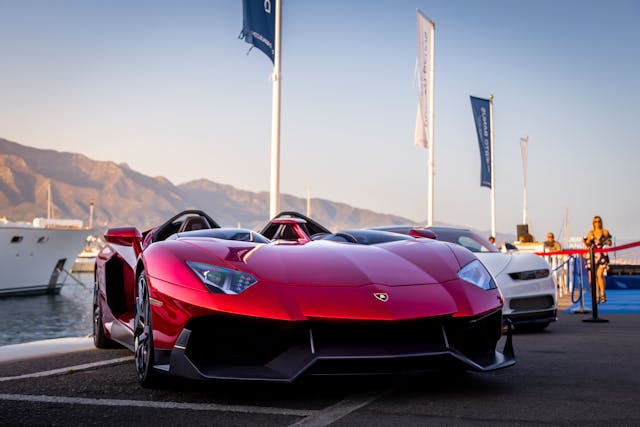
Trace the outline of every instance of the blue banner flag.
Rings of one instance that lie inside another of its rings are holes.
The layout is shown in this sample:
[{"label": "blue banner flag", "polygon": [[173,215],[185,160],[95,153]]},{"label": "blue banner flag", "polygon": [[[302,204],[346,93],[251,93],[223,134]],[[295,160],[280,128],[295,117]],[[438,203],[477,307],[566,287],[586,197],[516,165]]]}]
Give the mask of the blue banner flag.
[{"label": "blue banner flag", "polygon": [[239,37],[264,52],[274,62],[275,28],[275,14],[276,0],[242,0],[243,6],[243,29]]},{"label": "blue banner flag", "polygon": [[481,165],[481,186],[492,188],[491,175],[491,149],[490,138],[491,132],[490,125],[491,121],[490,114],[490,100],[471,96],[471,104],[473,112],[480,151]]}]

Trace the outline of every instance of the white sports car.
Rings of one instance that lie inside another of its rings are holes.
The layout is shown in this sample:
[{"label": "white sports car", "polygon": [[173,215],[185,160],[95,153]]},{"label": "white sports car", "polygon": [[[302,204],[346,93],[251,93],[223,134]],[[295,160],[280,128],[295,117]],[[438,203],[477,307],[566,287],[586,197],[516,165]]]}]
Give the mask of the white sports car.
[{"label": "white sports car", "polygon": [[424,228],[415,228],[408,226],[388,226],[375,229],[405,234],[421,234],[426,237],[429,233],[419,233],[425,230],[432,232],[436,239],[461,245],[473,252],[485,265],[493,276],[502,292],[504,298],[503,317],[510,320],[515,327],[521,329],[541,330],[557,319],[557,287],[552,275],[549,263],[541,257],[531,253],[514,251],[509,253],[503,253],[487,240],[467,229],[453,227],[435,226]]}]

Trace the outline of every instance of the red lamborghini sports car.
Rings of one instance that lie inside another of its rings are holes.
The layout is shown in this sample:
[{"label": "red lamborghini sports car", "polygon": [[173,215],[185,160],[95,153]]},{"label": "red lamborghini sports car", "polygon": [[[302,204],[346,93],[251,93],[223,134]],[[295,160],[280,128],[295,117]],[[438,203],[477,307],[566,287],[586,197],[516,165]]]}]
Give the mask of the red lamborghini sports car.
[{"label": "red lamborghini sports car", "polygon": [[134,227],[109,228],[104,236],[107,243],[97,257],[94,302],[94,344],[101,349],[117,342],[134,351],[138,380],[145,386],[153,385],[165,374],[197,379],[230,379],[292,381],[301,375],[348,375],[424,371],[444,366],[488,372],[515,364],[510,332],[506,337],[503,351],[496,350],[502,331],[502,297],[491,275],[469,250],[454,244],[373,230],[355,230],[333,233],[306,216],[293,212],[282,213],[268,223],[260,233],[244,229],[222,228],[203,211],[189,210],[176,215],[163,224],[143,233]]}]

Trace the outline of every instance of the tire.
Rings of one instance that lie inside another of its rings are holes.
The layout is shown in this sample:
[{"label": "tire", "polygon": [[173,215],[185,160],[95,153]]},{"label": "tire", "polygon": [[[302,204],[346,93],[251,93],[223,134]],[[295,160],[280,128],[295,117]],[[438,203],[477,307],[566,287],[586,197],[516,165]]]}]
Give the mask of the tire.
[{"label": "tire", "polygon": [[102,313],[101,304],[99,298],[98,287],[97,282],[94,287],[93,316],[93,341],[96,348],[104,349],[116,347],[115,342],[108,338],[105,332],[102,317]]},{"label": "tire", "polygon": [[152,388],[160,384],[160,374],[153,369],[154,357],[153,333],[148,285],[144,269],[139,274],[137,280],[136,312],[135,317],[134,342],[134,348],[135,364],[138,380],[143,387]]}]

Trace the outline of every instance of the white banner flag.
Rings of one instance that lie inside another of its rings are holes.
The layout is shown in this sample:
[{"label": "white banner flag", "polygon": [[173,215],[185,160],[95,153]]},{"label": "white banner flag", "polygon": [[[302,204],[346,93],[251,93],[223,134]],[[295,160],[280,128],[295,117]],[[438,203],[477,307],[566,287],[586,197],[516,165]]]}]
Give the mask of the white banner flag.
[{"label": "white banner flag", "polygon": [[425,124],[423,120],[423,117],[421,113],[421,106],[418,102],[417,111],[416,122],[414,138],[415,144],[416,146],[421,147],[428,148],[428,142],[425,131]]},{"label": "white banner flag", "polygon": [[417,55],[419,99],[418,114],[416,122],[415,141],[415,145],[420,147],[429,148],[433,142],[433,103],[434,97],[433,93],[434,85],[434,42],[435,24],[422,13],[418,9],[417,14]]}]

